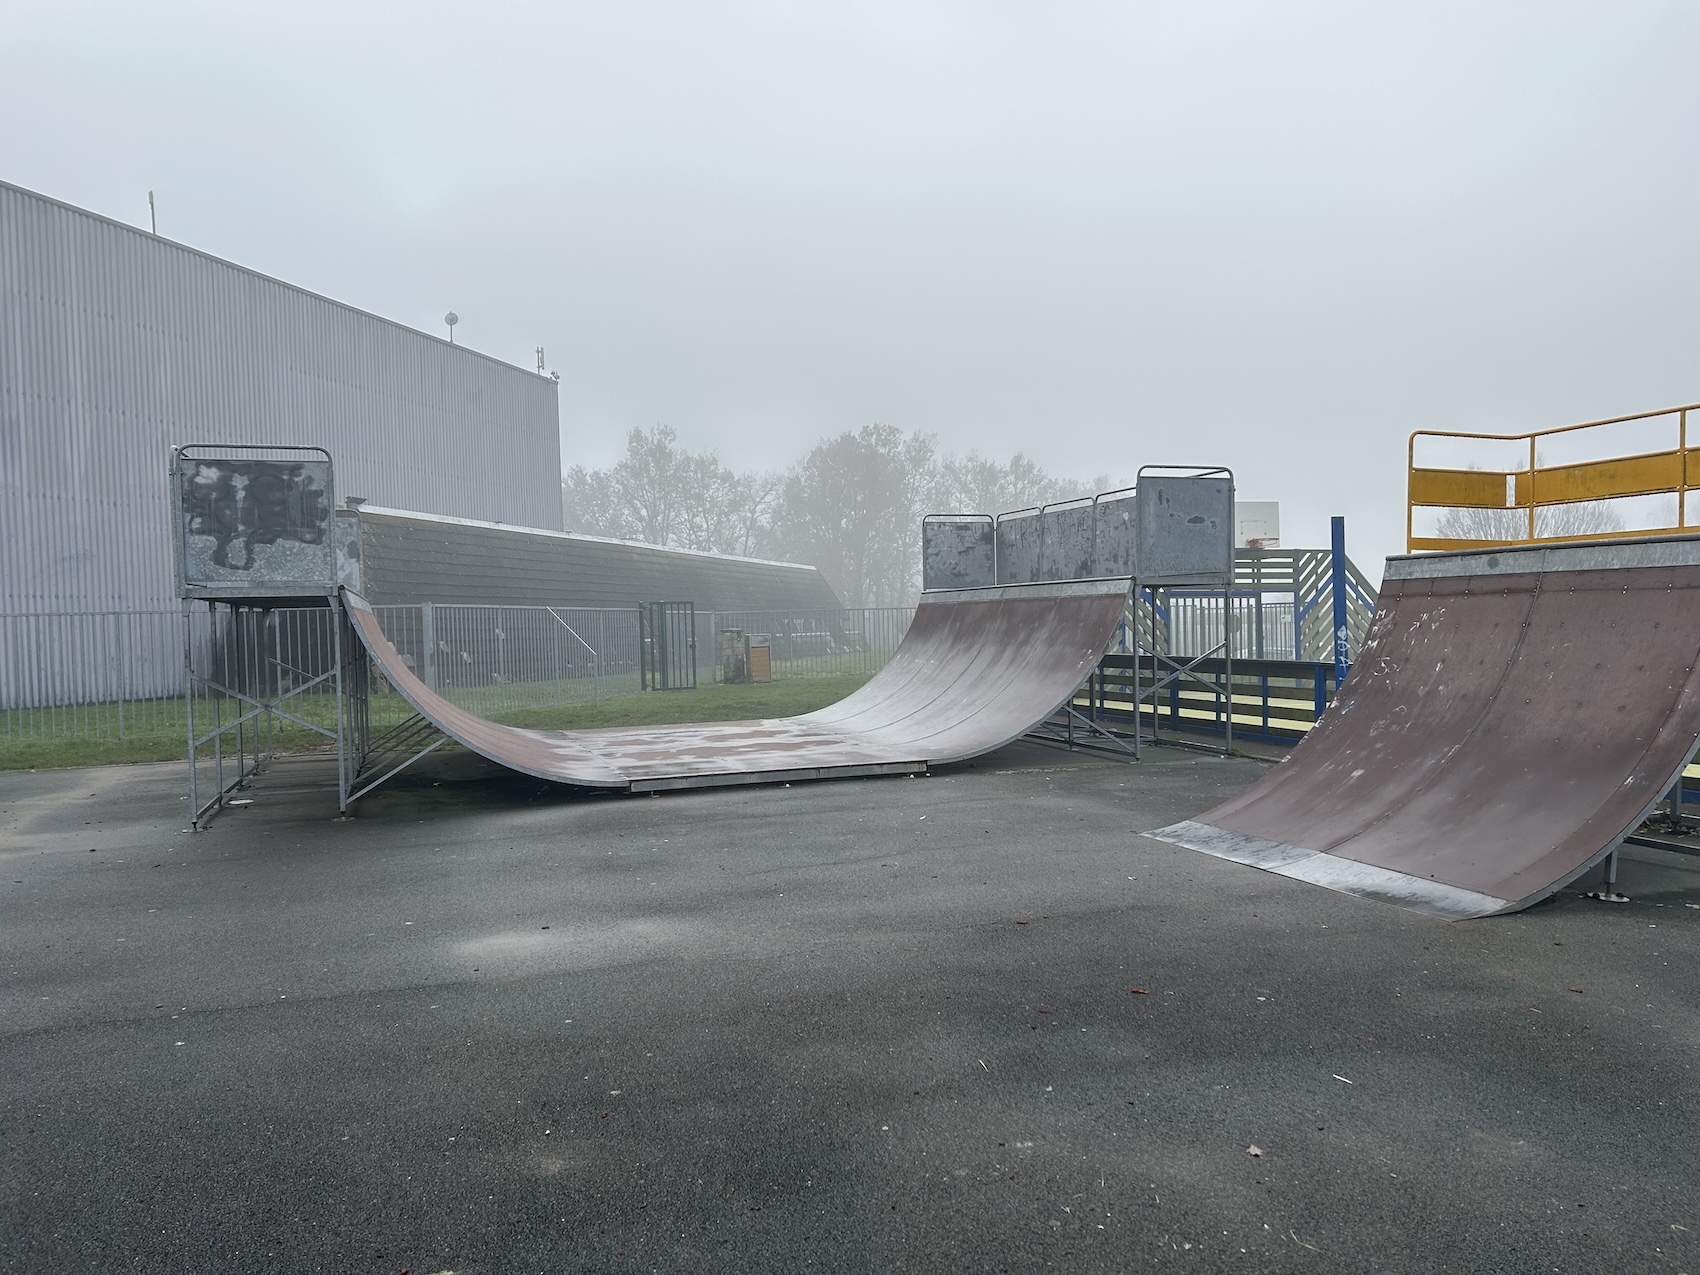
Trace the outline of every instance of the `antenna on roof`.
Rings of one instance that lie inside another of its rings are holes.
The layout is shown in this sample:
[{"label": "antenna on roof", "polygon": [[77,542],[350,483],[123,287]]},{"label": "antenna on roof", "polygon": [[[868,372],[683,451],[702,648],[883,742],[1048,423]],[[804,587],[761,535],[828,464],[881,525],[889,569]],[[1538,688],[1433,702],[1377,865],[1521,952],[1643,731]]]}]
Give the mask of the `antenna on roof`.
[{"label": "antenna on roof", "polygon": [[449,330],[449,338],[452,344],[454,344],[454,334],[453,330],[458,321],[458,315],[451,310],[445,316],[444,321]]},{"label": "antenna on roof", "polygon": [[545,356],[544,347],[540,345],[536,349],[536,369],[539,375],[543,375],[545,371]]},{"label": "antenna on roof", "polygon": [[150,217],[150,229],[153,234],[157,236],[157,221],[156,216],[154,191],[148,190],[148,202]]}]

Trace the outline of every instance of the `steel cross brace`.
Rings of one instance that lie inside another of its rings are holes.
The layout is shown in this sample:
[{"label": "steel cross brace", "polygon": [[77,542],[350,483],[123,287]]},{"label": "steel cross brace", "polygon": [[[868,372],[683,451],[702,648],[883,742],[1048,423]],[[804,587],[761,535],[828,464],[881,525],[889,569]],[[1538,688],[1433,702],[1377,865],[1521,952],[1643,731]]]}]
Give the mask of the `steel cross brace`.
[{"label": "steel cross brace", "polygon": [[[1064,704],[1053,716],[1061,715],[1068,728],[1067,737],[1044,733],[1045,728],[1055,728],[1056,722],[1049,720],[1039,729],[1029,732],[1029,737],[1039,742],[1059,744],[1071,748],[1084,748],[1137,758],[1138,754],[1136,748],[1121,736],[1107,729],[1078,711],[1070,704]],[[1077,721],[1092,734],[1101,736],[1116,746],[1113,750],[1093,741],[1076,741],[1073,736],[1073,727]]]},{"label": "steel cross brace", "polygon": [[[371,744],[361,762],[361,770],[355,780],[360,783],[375,767],[367,766],[375,757],[409,753],[400,762],[349,794],[343,809],[391,778],[449,741],[448,736],[442,734],[423,715],[416,714],[387,731]],[[414,746],[433,735],[437,737],[421,749]]]}]

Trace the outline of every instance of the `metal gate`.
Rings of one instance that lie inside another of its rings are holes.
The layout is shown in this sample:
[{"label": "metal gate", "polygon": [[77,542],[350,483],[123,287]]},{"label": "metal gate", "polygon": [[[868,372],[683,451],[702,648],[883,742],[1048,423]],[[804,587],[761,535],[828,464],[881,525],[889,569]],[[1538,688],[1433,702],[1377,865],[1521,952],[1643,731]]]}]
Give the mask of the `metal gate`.
[{"label": "metal gate", "polygon": [[639,605],[641,685],[643,690],[693,689],[697,686],[695,617],[694,602],[648,602]]}]

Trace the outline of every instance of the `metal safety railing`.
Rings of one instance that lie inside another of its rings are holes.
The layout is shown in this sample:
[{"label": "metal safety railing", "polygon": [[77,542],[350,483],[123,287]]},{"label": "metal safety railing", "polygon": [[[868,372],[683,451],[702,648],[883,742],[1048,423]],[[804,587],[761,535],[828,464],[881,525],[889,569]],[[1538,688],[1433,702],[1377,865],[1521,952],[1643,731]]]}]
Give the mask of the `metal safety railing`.
[{"label": "metal safety railing", "polygon": [[1407,551],[1475,549],[1570,540],[1608,540],[1693,531],[1688,519],[1688,494],[1700,488],[1700,447],[1690,446],[1689,419],[1700,403],[1516,434],[1418,430],[1408,440]]},{"label": "metal safety railing", "polygon": [[1333,663],[1266,659],[1200,659],[1196,671],[1203,680],[1215,682],[1215,693],[1183,682],[1169,681],[1155,697],[1150,692],[1164,678],[1152,656],[1107,655],[1073,699],[1073,707],[1092,721],[1131,724],[1136,718],[1154,741],[1164,734],[1226,734],[1229,713],[1234,736],[1287,743],[1309,732],[1322,717],[1339,688]]},{"label": "metal safety railing", "polygon": [[[1335,656],[1332,555],[1329,550],[1291,549],[1237,549],[1229,628],[1233,658],[1326,661]],[[1176,655],[1199,656],[1221,642],[1223,593],[1173,588],[1156,592],[1142,587],[1110,651],[1125,655],[1134,650],[1134,627],[1137,623],[1140,649]],[[1349,660],[1355,660],[1374,614],[1379,592],[1361,570],[1348,559],[1340,576],[1344,588]]]},{"label": "metal safety railing", "polygon": [[922,519],[923,586],[926,590],[1108,578],[1133,574],[1135,541],[1135,488],[1126,488],[997,514],[928,514]]}]

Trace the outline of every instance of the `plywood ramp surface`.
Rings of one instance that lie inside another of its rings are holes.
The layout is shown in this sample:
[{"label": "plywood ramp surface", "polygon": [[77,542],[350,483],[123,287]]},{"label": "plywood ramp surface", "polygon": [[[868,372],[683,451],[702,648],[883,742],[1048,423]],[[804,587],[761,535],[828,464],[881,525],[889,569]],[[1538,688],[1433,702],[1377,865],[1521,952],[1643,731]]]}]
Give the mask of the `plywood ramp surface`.
[{"label": "plywood ramp surface", "polygon": [[1455,919],[1523,908],[1573,880],[1609,853],[1667,791],[1700,739],[1700,538],[1391,558],[1380,605],[1358,661],[1334,705],[1288,760],[1232,802],[1150,835],[1294,877]]}]

